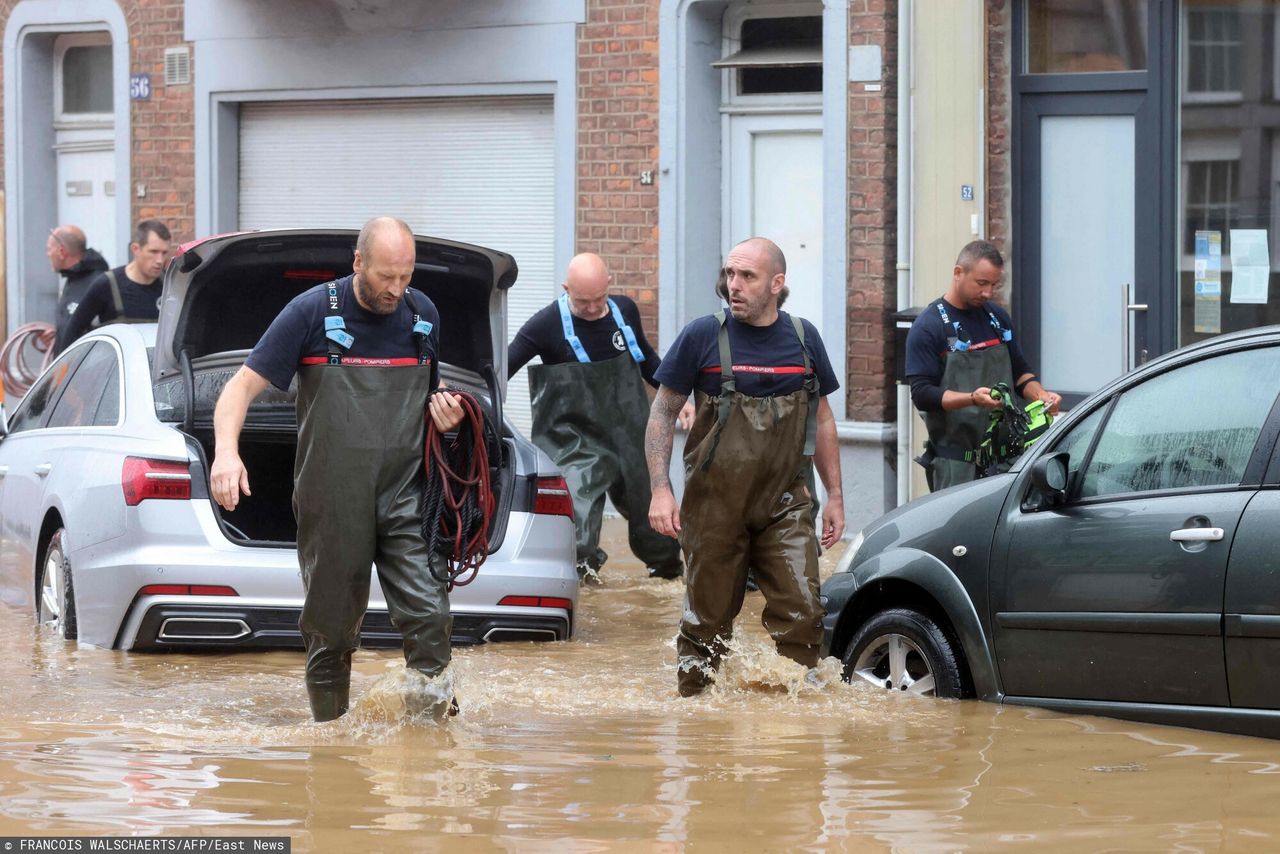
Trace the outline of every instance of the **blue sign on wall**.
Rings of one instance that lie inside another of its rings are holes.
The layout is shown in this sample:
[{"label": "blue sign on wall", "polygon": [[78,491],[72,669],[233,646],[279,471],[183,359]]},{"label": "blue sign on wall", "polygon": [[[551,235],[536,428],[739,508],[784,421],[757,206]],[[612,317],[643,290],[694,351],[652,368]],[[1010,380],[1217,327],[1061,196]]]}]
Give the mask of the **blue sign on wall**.
[{"label": "blue sign on wall", "polygon": [[130,83],[130,99],[137,101],[146,101],[150,100],[151,94],[151,84],[150,75],[146,73],[131,74]]}]

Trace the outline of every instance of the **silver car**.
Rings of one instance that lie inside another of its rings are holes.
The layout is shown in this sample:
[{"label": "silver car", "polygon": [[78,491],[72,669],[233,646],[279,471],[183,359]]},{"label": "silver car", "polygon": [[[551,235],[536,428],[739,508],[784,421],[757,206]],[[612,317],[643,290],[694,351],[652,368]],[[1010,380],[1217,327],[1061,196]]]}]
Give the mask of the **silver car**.
[{"label": "silver car", "polygon": [[[109,324],[85,336],[54,361],[10,415],[0,446],[0,597],[78,641],[120,649],[301,647],[297,624],[303,598],[291,501],[296,440],[294,391],[268,390],[249,410],[240,445],[254,492],[230,513],[209,498],[208,471],[213,454],[212,413],[218,394],[281,308],[304,289],[350,272],[356,232],[343,229],[232,234],[184,246],[166,270],[158,324]],[[492,465],[499,506],[490,531],[491,553],[474,582],[451,593],[454,643],[570,638],[578,596],[571,497],[552,462],[501,418],[506,291],[515,281],[516,265],[509,255],[478,247],[419,237],[413,287],[430,296],[441,314],[443,377],[450,386],[474,392],[504,426],[501,459]],[[365,645],[398,645],[378,583],[374,584],[361,635]]]}]

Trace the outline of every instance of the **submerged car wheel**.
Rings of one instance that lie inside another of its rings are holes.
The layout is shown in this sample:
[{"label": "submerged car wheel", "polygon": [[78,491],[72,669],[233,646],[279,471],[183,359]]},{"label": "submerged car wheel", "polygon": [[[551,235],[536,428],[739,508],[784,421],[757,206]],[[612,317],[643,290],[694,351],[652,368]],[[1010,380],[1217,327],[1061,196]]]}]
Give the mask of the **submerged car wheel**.
[{"label": "submerged car wheel", "polygon": [[888,690],[903,691],[926,696],[957,698],[961,696],[962,684],[959,658],[955,645],[932,619],[922,613],[908,609],[889,609],[876,614],[860,628],[848,647],[844,660],[844,680],[851,681],[857,679]]},{"label": "submerged car wheel", "polygon": [[74,597],[72,570],[64,550],[64,528],[55,532],[46,548],[42,562],[38,588],[39,596],[37,617],[40,623],[54,627],[66,640],[76,640],[78,633]]}]

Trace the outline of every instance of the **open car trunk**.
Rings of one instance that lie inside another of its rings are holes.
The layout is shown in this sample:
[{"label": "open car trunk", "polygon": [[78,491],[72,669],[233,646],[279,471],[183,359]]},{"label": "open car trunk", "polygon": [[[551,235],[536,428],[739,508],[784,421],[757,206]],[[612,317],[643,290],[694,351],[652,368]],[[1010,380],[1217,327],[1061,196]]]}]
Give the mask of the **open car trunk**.
[{"label": "open car trunk", "polygon": [[[219,393],[279,312],[293,297],[314,286],[351,272],[356,231],[301,230],[230,235],[186,247],[166,272],[153,369],[157,416],[183,429],[206,482],[213,455],[212,415]],[[491,462],[491,477],[498,505],[490,535],[491,551],[500,546],[515,490],[515,448],[502,416],[502,395],[505,389],[505,328],[503,291],[515,281],[516,267],[510,256],[472,246],[418,237],[418,258],[411,286],[430,297],[441,314],[441,375],[450,386],[475,393],[493,424],[500,426],[502,454]],[[297,444],[296,381],[286,393],[271,387],[250,406],[239,445],[253,491],[230,513],[211,502],[229,541],[250,545],[296,546],[297,529],[292,507],[294,462]]]}]

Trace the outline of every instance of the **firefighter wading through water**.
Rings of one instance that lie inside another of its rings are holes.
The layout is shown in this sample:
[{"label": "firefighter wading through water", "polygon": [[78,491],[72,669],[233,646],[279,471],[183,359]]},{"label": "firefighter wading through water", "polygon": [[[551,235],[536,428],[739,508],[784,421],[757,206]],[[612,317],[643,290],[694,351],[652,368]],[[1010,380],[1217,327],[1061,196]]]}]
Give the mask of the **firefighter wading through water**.
[{"label": "firefighter wading through water", "polygon": [[[643,438],[650,407],[643,383],[658,387],[654,374],[661,360],[647,341],[636,304],[628,298],[608,296],[612,277],[600,256],[584,252],[570,261],[560,298],[534,315],[515,336],[508,350],[508,369],[511,376],[536,355],[544,364],[531,366],[528,372],[533,415],[532,441],[560,467],[573,496],[579,576],[593,580],[608,557],[598,544],[606,494],[627,522],[631,551],[647,565],[651,577],[676,578],[683,573],[678,545],[669,538],[655,533],[649,525],[649,480],[643,452]],[[693,420],[693,407],[688,405],[680,412],[686,428]]]},{"label": "firefighter wading through water", "polygon": [[[392,620],[403,637],[406,665],[428,677],[438,676],[450,662],[450,614],[443,565],[429,572],[427,545],[421,535],[424,417],[430,391],[438,386],[439,316],[428,297],[407,287],[415,270],[416,248],[411,229],[400,220],[382,216],[364,225],[357,242],[352,275],[308,290],[286,305],[224,390],[215,410],[215,458],[210,472],[213,497],[225,510],[233,511],[244,495],[251,495],[249,476],[238,454],[238,439],[249,405],[270,383],[285,391],[298,373],[298,441],[295,468],[294,510],[298,523],[298,552],[306,597],[299,625],[307,648],[306,681],[313,716],[318,722],[342,716],[348,708],[351,661],[367,605],[371,564],[376,566]],[[452,430],[464,415],[454,394],[430,395],[430,416],[441,431]],[[406,697],[410,715],[443,714],[452,698],[424,695]]]},{"label": "firefighter wading through water", "polygon": [[[762,620],[781,654],[811,668],[817,663],[821,633],[817,543],[806,480],[811,457],[829,495],[822,513],[822,546],[829,548],[844,534],[844,512],[835,421],[825,396],[839,387],[815,326],[778,309],[778,299],[785,286],[785,258],[774,242],[754,237],[734,247],[727,257],[724,272],[730,310],[693,321],[679,334],[656,373],[660,385],[646,429],[646,452],[652,491],[650,522],[656,531],[679,539],[686,558],[686,596],[677,642],[679,691],[683,697],[701,693],[714,679],[744,597],[748,566],[753,568],[766,602]],[[685,490],[678,507],[668,478],[674,418],[691,390],[695,392],[696,417],[685,448]]]}]

